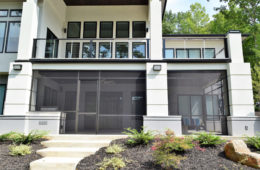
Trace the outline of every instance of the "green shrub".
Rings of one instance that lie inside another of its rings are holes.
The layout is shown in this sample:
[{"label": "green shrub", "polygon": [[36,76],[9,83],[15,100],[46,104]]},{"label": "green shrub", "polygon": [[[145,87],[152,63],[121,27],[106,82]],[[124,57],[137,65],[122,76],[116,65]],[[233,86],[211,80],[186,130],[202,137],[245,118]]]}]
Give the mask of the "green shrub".
[{"label": "green shrub", "polygon": [[125,150],[122,146],[116,144],[112,145],[108,147],[107,146],[106,153],[111,154],[117,154],[123,152]]},{"label": "green shrub", "polygon": [[202,132],[204,133],[199,133],[197,137],[195,137],[195,141],[199,141],[197,142],[202,146],[215,146],[221,144],[225,142],[225,140],[222,140],[220,136],[217,136],[210,133],[208,133]]},{"label": "green shrub", "polygon": [[32,150],[31,152],[31,146],[25,145],[17,145],[19,146],[15,145],[11,145],[10,147],[9,145],[9,149],[10,153],[9,154],[13,156],[22,156],[26,155],[31,154]]},{"label": "green shrub", "polygon": [[36,131],[32,131],[27,135],[26,135],[22,133],[15,132],[11,132],[6,134],[4,134],[0,136],[0,140],[5,141],[11,141],[15,144],[17,145],[24,144],[30,144],[34,142],[43,138],[49,133],[45,131],[41,131],[35,130]]},{"label": "green shrub", "polygon": [[155,142],[153,145],[152,150],[158,150],[167,153],[180,152],[184,152],[193,148],[194,146],[192,142],[192,138],[188,137],[177,137],[175,136],[173,131],[169,130],[168,129],[165,133],[165,135],[162,135],[157,137]]},{"label": "green shrub", "polygon": [[163,168],[166,169],[176,168],[176,169],[180,168],[178,166],[180,163],[180,161],[186,159],[185,157],[179,156],[174,153],[165,153],[161,151],[155,151],[153,155],[154,159],[155,159],[155,163],[159,165]]},{"label": "green shrub", "polygon": [[122,158],[117,157],[113,157],[109,159],[108,158],[104,158],[104,159],[101,163],[97,164],[99,166],[99,170],[106,170],[108,168],[114,168],[112,169],[116,170],[126,167],[126,163],[125,162]]},{"label": "green shrub", "polygon": [[127,135],[128,135],[130,139],[128,141],[127,139],[127,144],[133,146],[142,145],[146,145],[150,143],[154,138],[154,136],[152,132],[153,131],[144,131],[144,128],[141,129],[139,133],[139,131],[135,129],[127,128],[125,132],[122,132]]},{"label": "green shrub", "polygon": [[247,137],[247,138],[246,142],[248,146],[252,147],[258,150],[260,150],[260,134],[254,137]]}]

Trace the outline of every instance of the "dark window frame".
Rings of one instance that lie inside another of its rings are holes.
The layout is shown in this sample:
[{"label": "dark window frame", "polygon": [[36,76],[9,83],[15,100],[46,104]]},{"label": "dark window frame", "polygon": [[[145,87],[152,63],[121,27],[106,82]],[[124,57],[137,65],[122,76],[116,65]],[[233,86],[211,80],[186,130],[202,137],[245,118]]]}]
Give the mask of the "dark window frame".
[{"label": "dark window frame", "polygon": [[[116,38],[129,38],[130,36],[130,22],[128,21],[117,21],[116,24]],[[128,36],[126,37],[119,37],[118,34],[118,24],[120,24],[121,23],[127,23],[128,25]]]},{"label": "dark window frame", "polygon": [[9,15],[9,9],[0,9],[0,11],[6,11],[7,13],[7,15],[5,16],[0,16],[0,18],[8,17]]},{"label": "dark window frame", "polygon": [[[132,59],[147,59],[147,43],[145,42],[132,42]],[[136,43],[144,43],[145,47],[145,51],[144,49],[145,53],[145,57],[143,58],[134,58],[134,53],[133,44]]]},{"label": "dark window frame", "polygon": [[[146,38],[146,28],[147,24],[146,21],[133,21],[132,24],[132,37],[135,38]],[[135,23],[144,23],[145,25],[145,30],[144,28],[145,35],[143,37],[135,36],[134,35]]]},{"label": "dark window frame", "polygon": [[99,38],[105,38],[101,36],[101,27],[102,23],[112,23],[112,36],[108,38],[113,38],[114,36],[114,22],[112,21],[100,21],[99,26]]},{"label": "dark window frame", "polygon": [[5,90],[5,93],[3,97],[3,106],[1,111],[0,109],[0,113],[1,113],[3,114],[0,114],[1,115],[3,115],[4,107],[5,107],[5,103],[7,90],[7,84],[2,84],[0,83],[1,86],[4,86]]},{"label": "dark window frame", "polygon": [[[70,21],[72,22],[68,22],[67,27],[67,38],[71,39],[76,38],[80,38],[81,36],[81,22],[79,21]],[[74,24],[72,23],[77,24],[79,24],[79,28],[80,28],[78,35],[79,34],[77,37],[69,37],[69,32],[70,24]]]},{"label": "dark window frame", "polygon": [[[7,28],[8,27],[8,22],[7,21],[0,21],[0,23],[5,23],[5,31],[4,30],[3,45],[2,45],[2,48],[0,47],[0,53],[4,53],[5,52],[5,46],[6,46]],[[2,49],[2,50],[1,50]]]},{"label": "dark window frame", "polygon": [[[97,22],[93,21],[87,21],[82,24],[84,24],[83,27],[84,27],[83,30],[83,38],[97,38]],[[85,33],[85,26],[86,28],[85,24],[88,23],[94,23],[95,25],[95,29],[96,27],[95,32],[95,37],[86,37],[84,33]]]},{"label": "dark window frame", "polygon": [[175,49],[176,48],[165,48],[164,53],[164,57],[163,55],[164,59],[168,59],[170,58],[166,58],[166,50],[173,50],[173,57],[172,55],[173,59],[176,58]]},{"label": "dark window frame", "polygon": [[[9,13],[9,17],[22,17],[22,11],[24,10],[20,9],[11,9]],[[21,12],[21,16],[12,16],[12,12],[14,11],[20,11]]]},{"label": "dark window frame", "polygon": [[126,59],[130,58],[129,57],[129,42],[116,42],[115,45],[115,58],[117,59],[121,59],[123,58],[118,58],[117,55],[117,44],[120,43],[127,43],[128,49],[127,53],[128,55]]},{"label": "dark window frame", "polygon": [[[212,59],[215,59],[216,57],[216,49],[215,48],[203,48],[202,50],[202,54],[203,58],[205,58],[204,51],[205,49],[208,50],[206,49],[213,50],[214,50],[214,55]],[[207,58],[205,59],[209,59],[211,58]]]},{"label": "dark window frame", "polygon": [[[11,51],[9,52],[7,51],[8,45],[9,34],[10,28],[10,24],[13,23],[20,23],[21,25],[21,21],[9,21],[8,24],[8,28],[6,34],[7,34],[6,37],[5,49],[5,53],[18,53],[18,49],[17,50],[16,52]],[[19,49],[19,41],[18,43],[18,47]],[[19,31],[21,31],[20,29]],[[19,33],[20,35],[20,32]]]},{"label": "dark window frame", "polygon": [[[186,50],[187,52],[187,58],[178,58],[181,59],[202,59],[201,48],[176,48],[176,57],[178,60],[177,51],[180,50]],[[200,58],[190,58],[190,54],[189,50],[200,50]]]},{"label": "dark window frame", "polygon": [[[112,59],[113,57],[113,43],[111,42],[99,42],[98,45],[98,58],[101,59]],[[100,49],[101,45],[99,45],[103,43],[109,43],[111,47],[110,50],[111,48],[111,57],[107,58],[104,58],[100,57]]]}]

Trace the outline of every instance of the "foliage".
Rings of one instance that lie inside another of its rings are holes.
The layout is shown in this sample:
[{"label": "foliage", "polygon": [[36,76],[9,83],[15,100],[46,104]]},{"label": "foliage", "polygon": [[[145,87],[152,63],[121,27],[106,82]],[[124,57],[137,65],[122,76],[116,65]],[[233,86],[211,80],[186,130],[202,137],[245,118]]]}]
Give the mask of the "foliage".
[{"label": "foliage", "polygon": [[0,137],[0,141],[11,141],[15,144],[19,145],[20,144],[30,144],[34,142],[43,138],[49,133],[44,131],[40,131],[34,130],[36,131],[32,131],[27,135],[26,135],[22,133],[15,132],[11,132],[6,134],[1,135]]},{"label": "foliage", "polygon": [[154,144],[153,145],[152,150],[157,151],[161,151],[167,153],[180,152],[184,152],[193,148],[192,138],[188,137],[176,137],[173,131],[169,130],[168,129],[165,133],[165,135],[159,136],[154,140],[156,140]]},{"label": "foliage", "polygon": [[17,145],[19,146],[15,145],[10,145],[12,146],[9,146],[10,153],[9,154],[13,156],[22,156],[26,155],[31,154],[32,151],[31,146],[25,145]]},{"label": "foliage", "polygon": [[139,133],[139,131],[135,129],[127,128],[125,132],[122,132],[125,134],[129,136],[131,138],[127,140],[127,144],[133,146],[142,145],[146,145],[150,143],[154,138],[154,136],[152,132],[152,131],[147,130],[146,132],[143,127],[140,131]]},{"label": "foliage", "polygon": [[260,135],[258,135],[254,137],[247,137],[246,143],[248,143],[246,144],[258,150],[260,150]]},{"label": "foliage", "polygon": [[169,169],[172,168],[172,167],[177,169],[180,162],[180,161],[185,159],[185,157],[180,156],[173,153],[165,153],[161,151],[157,151],[153,154],[156,164],[161,165],[161,167],[165,169]]},{"label": "foliage", "polygon": [[106,170],[108,168],[113,168],[114,170],[118,170],[118,169],[126,167],[126,163],[125,162],[122,158],[117,157],[113,157],[109,159],[108,158],[104,158],[104,159],[101,163],[97,164],[99,166],[99,170]]},{"label": "foliage", "polygon": [[117,154],[123,152],[125,150],[122,146],[116,144],[112,145],[108,147],[107,146],[106,153],[111,154]]},{"label": "foliage", "polygon": [[197,137],[195,137],[195,141],[198,141],[201,146],[215,146],[221,144],[225,142],[225,140],[222,140],[220,136],[217,136],[210,133],[208,133],[202,132],[204,133],[199,133]]}]

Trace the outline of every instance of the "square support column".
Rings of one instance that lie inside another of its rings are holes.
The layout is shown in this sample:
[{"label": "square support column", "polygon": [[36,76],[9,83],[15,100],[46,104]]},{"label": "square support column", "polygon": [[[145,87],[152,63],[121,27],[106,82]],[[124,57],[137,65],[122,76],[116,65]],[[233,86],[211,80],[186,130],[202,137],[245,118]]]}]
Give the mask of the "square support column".
[{"label": "square support column", "polygon": [[144,116],[144,126],[146,129],[158,131],[156,132],[161,133],[168,129],[170,129],[174,131],[176,135],[180,135],[182,134],[181,127],[181,116],[169,116],[168,101],[168,83],[167,78],[168,80],[167,71],[167,63],[147,63],[146,66],[146,80],[147,102],[147,116]]}]

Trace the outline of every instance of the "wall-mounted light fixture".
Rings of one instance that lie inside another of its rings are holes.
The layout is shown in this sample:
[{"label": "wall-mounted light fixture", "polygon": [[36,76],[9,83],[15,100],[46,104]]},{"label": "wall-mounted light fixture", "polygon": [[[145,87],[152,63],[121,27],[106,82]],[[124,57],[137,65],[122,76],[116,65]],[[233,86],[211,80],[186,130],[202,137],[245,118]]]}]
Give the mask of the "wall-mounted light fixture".
[{"label": "wall-mounted light fixture", "polygon": [[67,29],[65,28],[63,28],[63,32],[66,33],[67,31]]},{"label": "wall-mounted light fixture", "polygon": [[13,70],[20,71],[22,70],[22,65],[20,64],[13,64]]},{"label": "wall-mounted light fixture", "polygon": [[149,28],[146,28],[146,32],[149,32]]},{"label": "wall-mounted light fixture", "polygon": [[153,70],[156,71],[161,71],[162,67],[161,65],[153,65]]}]

